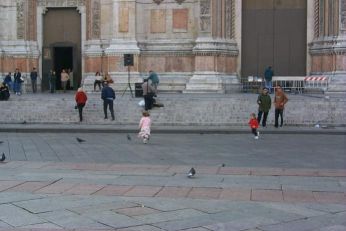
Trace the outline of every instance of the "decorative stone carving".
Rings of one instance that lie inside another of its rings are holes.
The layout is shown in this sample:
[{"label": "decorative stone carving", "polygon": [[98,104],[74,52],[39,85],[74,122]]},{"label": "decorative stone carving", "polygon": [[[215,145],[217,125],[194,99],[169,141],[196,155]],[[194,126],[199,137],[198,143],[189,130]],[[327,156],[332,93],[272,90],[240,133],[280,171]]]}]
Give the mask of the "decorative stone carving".
[{"label": "decorative stone carving", "polygon": [[317,38],[318,38],[320,33],[319,32],[320,27],[319,24],[320,23],[319,16],[320,9],[319,5],[320,1],[319,3],[320,0],[315,0],[314,5],[314,37]]},{"label": "decorative stone carving", "polygon": [[210,4],[210,0],[201,0],[200,3],[200,30],[203,32],[210,32],[211,30],[211,13]]},{"label": "decorative stone carving", "polygon": [[234,36],[234,28],[235,24],[234,13],[234,1],[232,0],[226,0],[226,10],[225,8],[226,14],[226,38],[233,38]]},{"label": "decorative stone carving", "polygon": [[158,5],[162,2],[164,1],[162,0],[152,0]]},{"label": "decorative stone carving", "polygon": [[340,3],[340,30],[342,34],[346,34],[346,2],[345,0],[341,0]]},{"label": "decorative stone carving", "polygon": [[100,32],[101,14],[101,7],[100,2],[99,0],[95,0],[93,3],[92,8],[92,38],[94,38],[95,39],[100,37]]},{"label": "decorative stone carving", "polygon": [[24,39],[25,26],[24,21],[24,13],[25,1],[23,0],[17,0],[16,4],[17,16],[17,39]]},{"label": "decorative stone carving", "polygon": [[71,7],[84,6],[86,0],[38,0],[38,6],[49,7]]}]

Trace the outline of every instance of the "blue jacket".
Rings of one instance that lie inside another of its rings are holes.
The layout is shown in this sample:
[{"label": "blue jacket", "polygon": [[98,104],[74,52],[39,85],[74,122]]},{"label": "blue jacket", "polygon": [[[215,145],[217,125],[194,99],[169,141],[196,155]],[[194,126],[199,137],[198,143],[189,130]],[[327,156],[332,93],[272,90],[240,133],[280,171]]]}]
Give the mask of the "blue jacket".
[{"label": "blue jacket", "polygon": [[115,98],[115,94],[114,90],[110,87],[108,86],[104,86],[106,87],[103,87],[101,94],[101,98],[104,100],[114,100]]}]

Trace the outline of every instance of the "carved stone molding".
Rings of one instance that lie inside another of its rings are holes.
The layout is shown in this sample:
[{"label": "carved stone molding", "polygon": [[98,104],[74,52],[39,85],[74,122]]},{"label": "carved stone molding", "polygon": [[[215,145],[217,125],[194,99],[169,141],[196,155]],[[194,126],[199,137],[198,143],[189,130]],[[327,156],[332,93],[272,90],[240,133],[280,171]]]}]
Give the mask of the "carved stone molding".
[{"label": "carved stone molding", "polygon": [[340,31],[342,34],[346,34],[346,0],[340,0]]},{"label": "carved stone molding", "polygon": [[203,32],[210,32],[211,30],[211,7],[210,0],[201,0],[200,3],[200,30]]},{"label": "carved stone molding", "polygon": [[162,0],[152,0],[158,5],[162,2],[164,1]]},{"label": "carved stone molding", "polygon": [[17,39],[24,39],[25,33],[25,23],[24,21],[25,17],[24,13],[25,7],[25,1],[23,0],[17,0],[16,4],[17,16]]},{"label": "carved stone molding", "polygon": [[92,13],[91,11],[92,17],[92,38],[96,39],[99,38],[100,38],[101,30],[100,31],[101,19],[101,8],[100,1],[98,0],[94,0],[92,3]]},{"label": "carved stone molding", "polygon": [[38,6],[47,7],[73,7],[84,6],[86,0],[38,0]]},{"label": "carved stone molding", "polygon": [[319,37],[320,31],[320,22],[319,18],[320,6],[320,0],[315,0],[314,5],[314,37],[317,38]]},{"label": "carved stone molding", "polygon": [[179,4],[182,4],[185,0],[177,0],[175,1]]}]

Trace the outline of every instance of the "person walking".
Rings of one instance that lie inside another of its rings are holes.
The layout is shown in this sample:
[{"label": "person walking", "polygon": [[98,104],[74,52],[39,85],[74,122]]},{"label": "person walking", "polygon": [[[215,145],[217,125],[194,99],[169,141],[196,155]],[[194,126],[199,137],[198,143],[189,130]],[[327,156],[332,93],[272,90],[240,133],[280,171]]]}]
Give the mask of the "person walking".
[{"label": "person walking", "polygon": [[288,101],[288,99],[281,86],[279,84],[276,88],[274,99],[275,111],[275,123],[274,125],[277,129],[279,125],[278,120],[280,115],[281,120],[280,121],[280,127],[284,126],[283,125],[283,113],[285,105]]},{"label": "person walking", "polygon": [[115,120],[114,111],[114,106],[115,94],[114,90],[110,87],[109,86],[107,81],[104,82],[104,87],[102,88],[101,97],[103,99],[103,103],[104,115],[105,116],[104,119],[108,119],[107,112],[107,111],[108,106],[111,113],[112,120]]},{"label": "person walking", "polygon": [[66,92],[67,84],[69,79],[69,75],[68,74],[65,70],[66,69],[62,69],[61,76],[61,83],[64,94]]},{"label": "person walking", "polygon": [[155,89],[154,88],[151,84],[151,80],[149,78],[145,78],[147,79],[144,79],[142,86],[144,102],[145,102],[145,110],[147,111],[151,109],[152,109],[154,101],[153,96],[154,98],[155,93]]},{"label": "person walking", "polygon": [[37,91],[37,80],[38,74],[35,67],[33,67],[32,72],[31,70],[30,76],[32,87],[33,94],[34,93],[38,92]]},{"label": "person walking", "polygon": [[21,77],[21,73],[20,73],[18,68],[15,69],[14,78],[14,91],[16,95],[21,95],[21,85],[23,81]]},{"label": "person walking", "polygon": [[83,109],[85,105],[87,100],[87,96],[85,92],[84,92],[82,87],[80,87],[80,89],[79,87],[75,96],[76,105],[78,109],[80,121],[81,123],[83,120]]},{"label": "person walking", "polygon": [[139,126],[140,132],[139,130],[138,137],[142,138],[144,144],[148,144],[147,143],[150,138],[151,132],[151,120],[150,115],[148,111],[143,111],[142,114],[142,118],[140,119]]},{"label": "person walking", "polygon": [[257,119],[255,113],[251,113],[249,122],[248,123],[250,126],[251,130],[254,135],[254,138],[257,139],[259,138],[259,132],[257,130],[259,126],[258,120]]},{"label": "person walking", "polygon": [[9,89],[10,90],[14,90],[13,83],[11,76],[11,72],[8,72],[8,73],[5,77],[4,81],[8,87]]},{"label": "person walking", "polygon": [[49,80],[50,92],[53,93],[55,92],[56,88],[56,72],[54,70],[50,70],[49,76]]},{"label": "person walking", "polygon": [[[266,127],[267,118],[269,113],[269,111],[271,108],[271,98],[268,93],[268,88],[264,88],[262,91],[262,93],[258,96],[257,100],[257,104],[259,105],[258,111],[258,115],[257,119],[259,124],[262,124],[263,127]],[[263,118],[262,120],[262,116],[263,114]]]},{"label": "person walking", "polygon": [[271,92],[272,94],[272,78],[274,75],[274,73],[271,66],[268,66],[265,70],[264,74],[265,82],[265,87],[268,88],[270,94]]}]

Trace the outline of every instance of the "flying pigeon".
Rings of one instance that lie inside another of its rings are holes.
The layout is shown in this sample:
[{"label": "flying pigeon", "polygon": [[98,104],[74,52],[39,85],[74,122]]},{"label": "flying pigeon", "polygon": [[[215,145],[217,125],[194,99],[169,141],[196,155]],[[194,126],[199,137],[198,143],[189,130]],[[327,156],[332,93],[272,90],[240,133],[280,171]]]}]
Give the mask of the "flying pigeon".
[{"label": "flying pigeon", "polygon": [[84,142],[86,141],[80,138],[76,137],[76,140],[80,143]]},{"label": "flying pigeon", "polygon": [[187,177],[192,178],[196,173],[195,169],[192,167],[188,173]]},{"label": "flying pigeon", "polygon": [[3,152],[2,155],[0,159],[0,162],[3,162],[6,158],[5,154]]},{"label": "flying pigeon", "polygon": [[131,137],[128,133],[127,136],[127,140],[131,141]]}]

